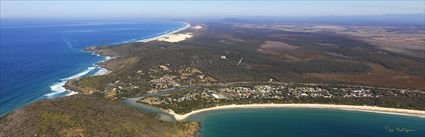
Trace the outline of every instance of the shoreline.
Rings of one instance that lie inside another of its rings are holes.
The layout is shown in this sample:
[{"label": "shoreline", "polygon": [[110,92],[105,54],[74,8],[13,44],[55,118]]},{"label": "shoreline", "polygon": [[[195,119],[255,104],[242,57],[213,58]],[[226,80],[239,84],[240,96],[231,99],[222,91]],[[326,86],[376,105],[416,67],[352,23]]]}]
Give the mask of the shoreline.
[{"label": "shoreline", "polygon": [[[94,51],[90,51],[88,52],[95,56],[101,57],[104,59],[102,60],[97,62],[92,65],[85,70],[81,72],[66,78],[62,79],[62,81],[60,82],[55,83],[51,86],[51,90],[55,92],[46,93],[44,96],[48,98],[56,98],[52,96],[65,92],[69,92],[64,96],[69,96],[73,95],[78,94],[78,92],[67,89],[64,87],[66,83],[70,80],[77,78],[79,78],[84,75],[76,77],[75,76],[80,74],[81,73],[87,74],[88,73],[94,69],[92,68],[96,68],[99,70],[98,71],[91,75],[87,76],[88,77],[92,76],[105,75],[111,73],[111,71],[97,64],[105,62],[106,62],[117,57],[106,56],[99,54],[98,54]],[[190,24],[186,22],[182,22],[186,25],[185,26],[176,30],[162,34],[159,35],[154,37],[140,40],[136,40],[135,42],[146,42],[156,40],[163,37],[173,34],[186,29],[190,28]],[[85,52],[87,51],[82,51]]]},{"label": "shoreline", "polygon": [[99,64],[99,63],[103,63],[113,59],[117,57],[105,56],[101,55],[94,52],[91,52],[92,54],[96,56],[103,57],[103,60],[97,62],[93,65],[99,70],[97,72],[89,76],[90,78],[90,76],[105,75],[111,73],[111,71],[100,65]]},{"label": "shoreline", "polygon": [[[96,62],[82,71],[72,74],[67,77],[63,78],[61,78],[52,83],[47,85],[49,87],[50,91],[46,93],[43,94],[34,100],[30,102],[25,103],[19,107],[14,108],[5,112],[5,113],[1,114],[0,117],[1,117],[24,106],[40,100],[43,99],[51,99],[63,97],[70,96],[77,94],[79,94],[79,92],[74,91],[65,87],[65,84],[70,80],[82,77],[83,76],[92,77],[90,76],[105,75],[111,73],[111,71],[97,64],[116,58],[109,56],[105,56],[98,54],[94,51],[84,51],[84,49],[80,52],[84,52],[92,54],[93,56],[97,56],[103,58],[102,60]],[[123,42],[126,43],[139,42],[155,40],[159,38],[167,36],[189,28],[190,28],[190,24],[186,22],[182,22],[186,25],[185,26],[175,30],[163,33],[153,37],[139,40],[134,40]],[[98,71],[90,75],[86,75],[88,74],[92,71],[95,69]],[[87,48],[91,46],[89,46],[84,48]],[[110,45],[114,45],[113,43]]]},{"label": "shoreline", "polygon": [[157,36],[153,36],[155,37],[139,40],[134,41],[136,42],[148,42],[160,39],[161,38],[165,37],[178,32],[185,30],[191,27],[192,26],[188,23],[186,22],[182,22],[186,25],[185,26],[176,30],[172,31],[162,34],[161,34]]},{"label": "shoreline", "polygon": [[234,105],[229,105],[219,106],[208,108],[191,111],[191,112],[180,115],[171,110],[165,110],[169,115],[173,116],[176,120],[177,121],[183,121],[187,119],[189,117],[196,114],[209,111],[222,110],[232,109],[247,108],[301,108],[306,108],[329,109],[344,110],[353,111],[357,111],[388,114],[396,115],[411,116],[423,118],[425,118],[425,111],[419,110],[403,109],[395,108],[391,108],[372,106],[364,106],[348,105],[326,104],[250,104],[238,105],[232,104]]},{"label": "shoreline", "polygon": [[[104,59],[93,64],[86,69],[81,72],[80,72],[69,77],[64,78],[59,82],[57,82],[51,85],[50,88],[53,92],[50,92],[43,95],[44,97],[48,99],[57,98],[59,94],[68,93],[65,95],[62,96],[69,96],[77,94],[79,94],[79,93],[70,89],[67,89],[65,86],[68,81],[71,80],[83,77],[84,76],[90,77],[91,76],[105,75],[110,73],[111,71],[103,67],[98,64],[99,63],[105,62],[114,58],[114,57],[100,55],[93,52],[90,53],[95,56],[101,57]],[[94,70],[98,70],[96,72],[90,75],[86,75],[88,74]]]}]

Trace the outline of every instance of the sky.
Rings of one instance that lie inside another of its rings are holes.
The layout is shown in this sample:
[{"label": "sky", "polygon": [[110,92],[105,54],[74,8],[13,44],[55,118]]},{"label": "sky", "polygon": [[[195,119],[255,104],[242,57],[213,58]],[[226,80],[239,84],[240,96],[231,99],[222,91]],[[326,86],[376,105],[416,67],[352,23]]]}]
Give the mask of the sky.
[{"label": "sky", "polygon": [[311,1],[307,0],[295,1],[296,0],[273,1],[110,1],[34,1],[30,0],[22,1],[8,1],[0,0],[0,13],[1,17],[207,17],[212,16],[223,17],[246,16],[330,16],[353,15],[374,15],[397,14],[425,14],[425,1],[421,0],[354,0],[350,1],[338,0],[315,0]]}]

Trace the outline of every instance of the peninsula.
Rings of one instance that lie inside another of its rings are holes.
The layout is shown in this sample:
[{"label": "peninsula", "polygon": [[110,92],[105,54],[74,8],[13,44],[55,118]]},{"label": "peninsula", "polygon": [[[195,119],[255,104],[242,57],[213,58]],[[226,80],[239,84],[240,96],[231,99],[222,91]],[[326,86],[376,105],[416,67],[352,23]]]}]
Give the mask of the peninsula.
[{"label": "peninsula", "polygon": [[[420,54],[410,54],[393,49],[403,47],[396,45],[389,49],[382,46],[382,39],[370,40],[357,35],[367,29],[388,30],[379,32],[371,31],[367,35],[378,37],[384,35],[390,39],[394,38],[407,37],[403,39],[412,43],[411,47],[404,47],[411,53],[418,53],[424,50],[414,48],[424,41],[410,41],[415,37],[420,37],[422,30],[417,30],[408,35],[401,33],[408,28],[398,27],[389,28],[377,26],[373,27],[355,26],[311,26],[307,25],[294,28],[292,24],[287,24],[256,22],[250,23],[224,20],[217,22],[193,23],[176,32],[140,43],[132,43],[115,46],[99,46],[86,49],[101,55],[118,57],[100,64],[104,67],[115,72],[107,75],[91,77],[68,82],[67,88],[86,94],[95,94],[113,100],[120,100],[124,98],[137,98],[139,104],[152,106],[175,113],[176,119],[181,119],[179,114],[189,114],[211,108],[232,108],[241,105],[261,104],[286,107],[307,107],[345,109],[423,116],[425,91],[423,86],[425,68],[421,67],[425,64]],[[236,106],[226,106],[236,104]]]},{"label": "peninsula", "polygon": [[[119,128],[107,125],[105,129],[117,129],[117,131],[99,130],[101,133],[117,135],[143,135],[146,130],[139,124],[151,120],[154,130],[167,127],[163,132],[150,132],[154,136],[195,136],[199,130],[199,123],[184,120],[195,114],[214,110],[248,108],[302,108],[354,110],[421,117],[425,117],[425,77],[424,58],[420,53],[425,50],[416,46],[425,43],[419,39],[424,30],[400,27],[362,26],[316,26],[279,23],[251,22],[241,22],[237,20],[223,20],[213,22],[195,22],[175,31],[146,40],[130,43],[90,47],[84,50],[109,58],[97,64],[104,69],[104,73],[88,77],[69,80],[63,87],[79,93],[65,98],[43,101],[16,111],[2,118],[2,131],[17,130],[12,128],[23,124],[19,119],[23,111],[37,114],[32,117],[24,117],[25,120],[36,119],[47,120],[36,128],[24,127],[31,130],[31,135],[37,135],[48,132],[42,129],[55,129],[54,133],[66,133],[96,135],[98,125],[76,126],[72,123],[90,122],[90,117],[112,115],[120,117],[116,110],[88,105],[98,101],[127,114],[131,114],[131,117],[121,116],[127,120],[115,119],[114,123],[128,121]],[[174,116],[177,121],[173,123],[160,121],[152,113],[123,106],[122,101],[129,99],[139,106],[150,106]],[[80,107],[97,112],[77,121],[73,118],[83,112]],[[382,35],[389,39],[399,38],[398,44],[385,45]],[[53,128],[52,121],[58,120],[66,124],[65,128]],[[372,39],[358,36],[366,32]],[[407,46],[401,46],[403,41],[411,43]],[[410,34],[403,33],[408,29]]]}]

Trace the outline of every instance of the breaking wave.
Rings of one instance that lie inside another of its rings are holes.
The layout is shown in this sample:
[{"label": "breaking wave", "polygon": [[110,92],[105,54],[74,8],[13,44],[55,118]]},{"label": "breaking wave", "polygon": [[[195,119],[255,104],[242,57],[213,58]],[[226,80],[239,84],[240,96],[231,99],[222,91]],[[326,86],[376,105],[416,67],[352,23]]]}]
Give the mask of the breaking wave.
[{"label": "breaking wave", "polygon": [[64,87],[67,81],[73,79],[79,78],[84,76],[88,74],[92,71],[98,68],[96,67],[88,67],[87,69],[79,73],[63,79],[60,80],[62,81],[54,83],[50,87],[50,89],[52,92],[45,94],[44,97],[49,98],[54,98],[58,96],[68,96],[76,94],[78,94],[79,93],[74,91],[68,90]]}]

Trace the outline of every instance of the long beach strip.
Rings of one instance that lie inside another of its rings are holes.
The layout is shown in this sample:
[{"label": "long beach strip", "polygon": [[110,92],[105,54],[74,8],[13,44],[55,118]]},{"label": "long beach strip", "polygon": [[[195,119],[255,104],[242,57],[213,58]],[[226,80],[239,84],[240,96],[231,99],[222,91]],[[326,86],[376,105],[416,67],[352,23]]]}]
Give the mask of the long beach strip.
[{"label": "long beach strip", "polygon": [[177,121],[182,121],[186,119],[188,117],[195,114],[208,111],[221,110],[229,109],[246,108],[308,108],[329,109],[347,110],[356,111],[361,111],[368,112],[381,113],[398,115],[413,116],[424,118],[425,118],[425,111],[419,110],[401,109],[395,108],[391,108],[372,106],[361,106],[347,105],[325,104],[247,104],[245,105],[230,105],[218,106],[210,108],[195,110],[191,112],[182,115],[178,114],[177,114],[173,111],[170,110],[166,112],[173,116],[174,116]]},{"label": "long beach strip", "polygon": [[170,35],[184,30],[190,28],[191,25],[188,23],[184,22],[185,26],[179,29],[172,31],[168,33],[163,34],[158,36],[146,39],[135,41],[138,42],[147,42],[157,40],[159,39]]}]

